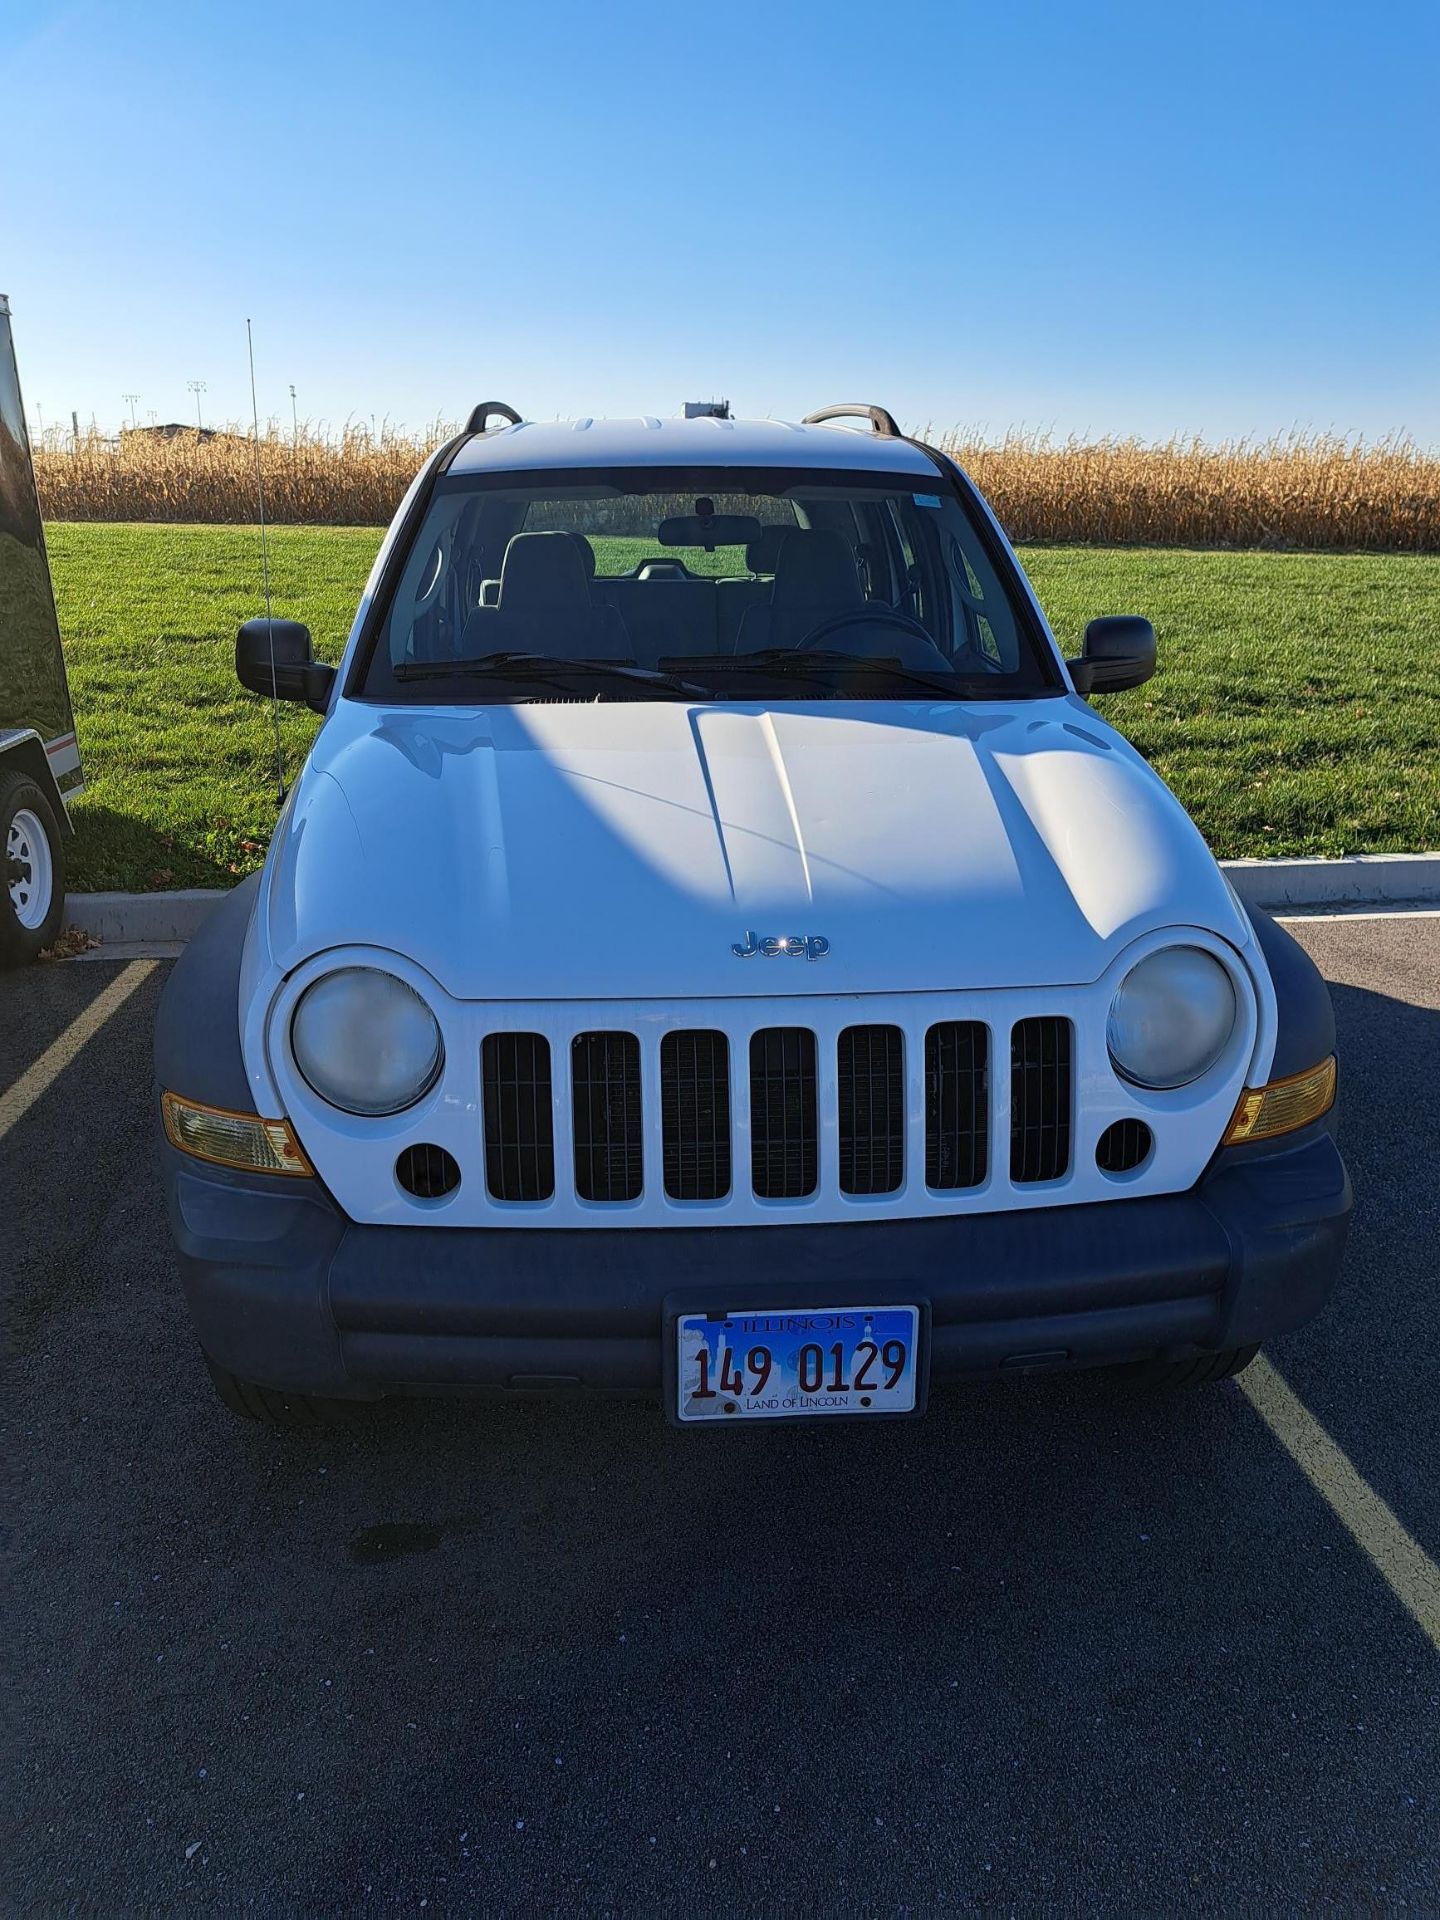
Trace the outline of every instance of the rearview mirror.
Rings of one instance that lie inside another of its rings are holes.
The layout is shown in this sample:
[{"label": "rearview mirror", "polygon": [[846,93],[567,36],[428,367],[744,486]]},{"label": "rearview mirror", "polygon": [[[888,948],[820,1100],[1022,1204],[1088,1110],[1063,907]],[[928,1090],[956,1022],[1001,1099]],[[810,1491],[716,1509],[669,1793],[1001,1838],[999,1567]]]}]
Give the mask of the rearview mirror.
[{"label": "rearview mirror", "polygon": [[1084,696],[1094,692],[1116,692],[1141,685],[1154,674],[1156,667],[1156,636],[1150,620],[1137,616],[1107,616],[1092,620],[1086,628],[1081,657],[1065,661],[1076,691]]},{"label": "rearview mirror", "polygon": [[695,514],[669,517],[658,523],[657,536],[659,544],[666,547],[699,547],[711,553],[719,546],[743,546],[760,538],[762,531],[760,520],[752,515],[711,514],[703,517]]},{"label": "rearview mirror", "polygon": [[301,701],[322,714],[327,710],[335,676],[334,667],[314,661],[309,628],[293,620],[260,616],[245,622],[238,630],[236,642],[236,677],[249,690],[281,699]]}]

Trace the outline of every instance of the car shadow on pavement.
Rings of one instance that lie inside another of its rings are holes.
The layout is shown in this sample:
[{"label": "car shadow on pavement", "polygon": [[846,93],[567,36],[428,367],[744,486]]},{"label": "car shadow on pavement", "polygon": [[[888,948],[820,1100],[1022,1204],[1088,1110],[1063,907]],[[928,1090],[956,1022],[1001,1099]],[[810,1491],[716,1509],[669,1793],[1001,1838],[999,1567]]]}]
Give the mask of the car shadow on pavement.
[{"label": "car shadow on pavement", "polygon": [[1355,1188],[1356,1204],[1341,1279],[1325,1312],[1305,1329],[1267,1350],[1304,1402],[1435,1559],[1440,1559],[1440,1190],[1440,1010],[1353,986],[1331,982],[1340,1062],[1339,1139]]},{"label": "car shadow on pavement", "polygon": [[311,1443],[207,1434],[189,1466],[214,1488],[223,1459],[228,1511],[205,1496],[173,1517],[210,1563],[195,1602],[226,1596],[215,1624],[249,1642],[247,1688],[258,1722],[308,1721],[307,1794],[381,1796],[398,1825],[428,1831],[440,1807],[493,1864],[521,1821],[570,1866],[597,1861],[610,1898],[639,1897],[625,1862],[654,1835],[754,1866],[746,1886],[803,1899],[822,1846],[826,1873],[858,1889],[876,1872],[896,1903],[1033,1885],[1036,1868],[1078,1903],[1156,1902],[1167,1884],[1267,1885],[1282,1837],[1294,1896],[1363,1899],[1382,1855],[1396,1873],[1433,1706],[1405,1681],[1426,1652],[1388,1592],[1234,1390],[1144,1397],[1097,1376],[944,1392],[922,1423],[714,1434],[672,1430],[648,1403],[426,1404]]},{"label": "car shadow on pavement", "polygon": [[[22,1742],[9,1877],[35,1907],[235,1905],[333,1910],[430,1895],[502,1912],[585,1906],[729,1913],[981,1905],[1089,1909],[1430,1903],[1437,1851],[1432,1654],[1382,1581],[1233,1385],[1155,1395],[1098,1374],[1016,1380],[937,1393],[921,1422],[710,1432],[673,1429],[646,1400],[415,1401],[300,1437],[237,1423],[214,1402],[181,1303],[152,1160],[147,1018],[158,974],[0,1149],[0,1179],[21,1160],[59,1170],[50,1186],[9,1187],[28,1337],[7,1373],[7,1428],[22,1487],[10,1555]],[[1329,1312],[1271,1357],[1432,1552],[1435,1402],[1434,1241],[1417,1188],[1440,1143],[1429,1079],[1440,1015],[1341,986],[1344,1132],[1359,1201],[1352,1254]]]}]

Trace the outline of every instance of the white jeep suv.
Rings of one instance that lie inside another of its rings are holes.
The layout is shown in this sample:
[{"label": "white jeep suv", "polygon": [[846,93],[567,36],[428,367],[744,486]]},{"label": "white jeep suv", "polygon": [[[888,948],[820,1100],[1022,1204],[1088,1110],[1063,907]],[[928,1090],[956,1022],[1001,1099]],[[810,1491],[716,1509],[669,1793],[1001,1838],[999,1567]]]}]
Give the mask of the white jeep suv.
[{"label": "white jeep suv", "polygon": [[1067,662],[993,514],[953,460],[903,435],[881,408],[831,408],[799,425],[714,417],[531,424],[492,404],[424,466],[381,546],[338,669],[313,661],[307,630],[277,617],[241,628],[236,668],[248,688],[307,701],[326,716],[259,875],[236,889],[172,972],[158,1020],[157,1066],[169,1208],[192,1314],[222,1398],[259,1419],[309,1420],[388,1394],[477,1386],[655,1389],[678,1422],[916,1414],[931,1381],[992,1371],[1140,1362],[1165,1378],[1219,1378],[1323,1304],[1341,1257],[1351,1193],[1333,1138],[1334,1032],[1324,983],[1288,935],[1242,906],[1175,797],[1085,697],[1140,684],[1154,670],[1154,631],[1136,617],[1097,618]]}]

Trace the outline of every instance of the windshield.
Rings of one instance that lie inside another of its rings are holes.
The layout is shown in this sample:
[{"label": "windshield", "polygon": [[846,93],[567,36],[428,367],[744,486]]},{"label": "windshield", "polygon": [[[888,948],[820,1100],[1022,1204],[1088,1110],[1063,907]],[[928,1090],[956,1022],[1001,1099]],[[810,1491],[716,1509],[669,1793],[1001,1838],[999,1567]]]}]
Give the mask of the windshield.
[{"label": "windshield", "polygon": [[395,561],[360,689],[371,698],[478,703],[573,696],[600,699],[798,700],[927,697],[996,699],[1053,690],[1056,681],[1009,563],[937,470],[932,492],[914,477],[722,469],[665,471],[652,469],[504,477],[504,485],[461,476],[440,479],[408,550]]}]

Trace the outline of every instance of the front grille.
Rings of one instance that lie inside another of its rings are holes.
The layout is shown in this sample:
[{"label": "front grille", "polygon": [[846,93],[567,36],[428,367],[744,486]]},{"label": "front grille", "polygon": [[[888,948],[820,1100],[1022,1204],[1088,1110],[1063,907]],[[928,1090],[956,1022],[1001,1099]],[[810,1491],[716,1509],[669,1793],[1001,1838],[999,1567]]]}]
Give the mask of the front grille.
[{"label": "front grille", "polygon": [[502,1033],[485,1036],[482,1048],[483,1112],[487,1187],[493,1198],[503,1201],[538,1201],[548,1199],[554,1191],[554,1163],[550,1049],[547,1039],[536,1033]]},{"label": "front grille", "polygon": [[818,1174],[818,1136],[815,1035],[804,1028],[771,1028],[753,1034],[750,1049],[750,1080],[753,1189],[759,1198],[801,1198],[815,1191]]},{"label": "front grille", "polygon": [[853,1026],[840,1032],[837,1048],[839,1179],[841,1192],[864,1195],[893,1192],[900,1187],[904,1171],[905,1099],[903,1034],[897,1026]]},{"label": "front grille", "polygon": [[668,1032],[661,1044],[661,1094],[665,1193],[679,1200],[717,1200],[729,1194],[731,1181],[729,1050],[726,1035],[716,1030]]},{"label": "front grille", "polygon": [[1015,1024],[1011,1037],[1011,1180],[1018,1184],[1054,1180],[1066,1173],[1070,1162],[1072,1028],[1068,1019],[1036,1016]]},{"label": "front grille", "polygon": [[[616,1205],[648,1198],[744,1211],[745,1203],[857,1196],[898,1203],[906,1193],[971,1204],[993,1189],[990,1205],[1020,1204],[1023,1190],[1070,1174],[1077,1126],[1077,1028],[1067,1016],[926,1021],[937,1010],[933,1000],[882,1023],[840,1026],[853,1001],[829,1025],[825,1010],[810,1024],[725,1032],[722,1009],[706,1010],[713,1025],[670,1028],[647,1013],[635,1031],[565,1029],[481,1035],[485,1187],[497,1203],[537,1203],[561,1201]],[[1087,1178],[1142,1170],[1153,1160],[1153,1143],[1139,1122],[1125,1121],[1109,1128],[1078,1173]],[[417,1198],[442,1198],[450,1173],[419,1148],[394,1174]],[[732,1086],[732,1051],[745,1048],[749,1080]],[[1008,1167],[1004,1155],[1007,1091],[995,1084],[1009,1048]],[[570,1139],[553,1137],[553,1115],[569,1113]]]},{"label": "front grille", "polygon": [[989,1089],[987,1030],[980,1022],[951,1022],[932,1026],[926,1034],[925,1057],[926,1127],[926,1184],[934,1190],[956,1190],[983,1184],[988,1167]]},{"label": "front grille", "polygon": [[621,1032],[590,1032],[577,1035],[572,1043],[572,1084],[576,1189],[582,1199],[616,1203],[636,1199],[642,1190],[641,1091],[639,1045],[635,1035]]}]

